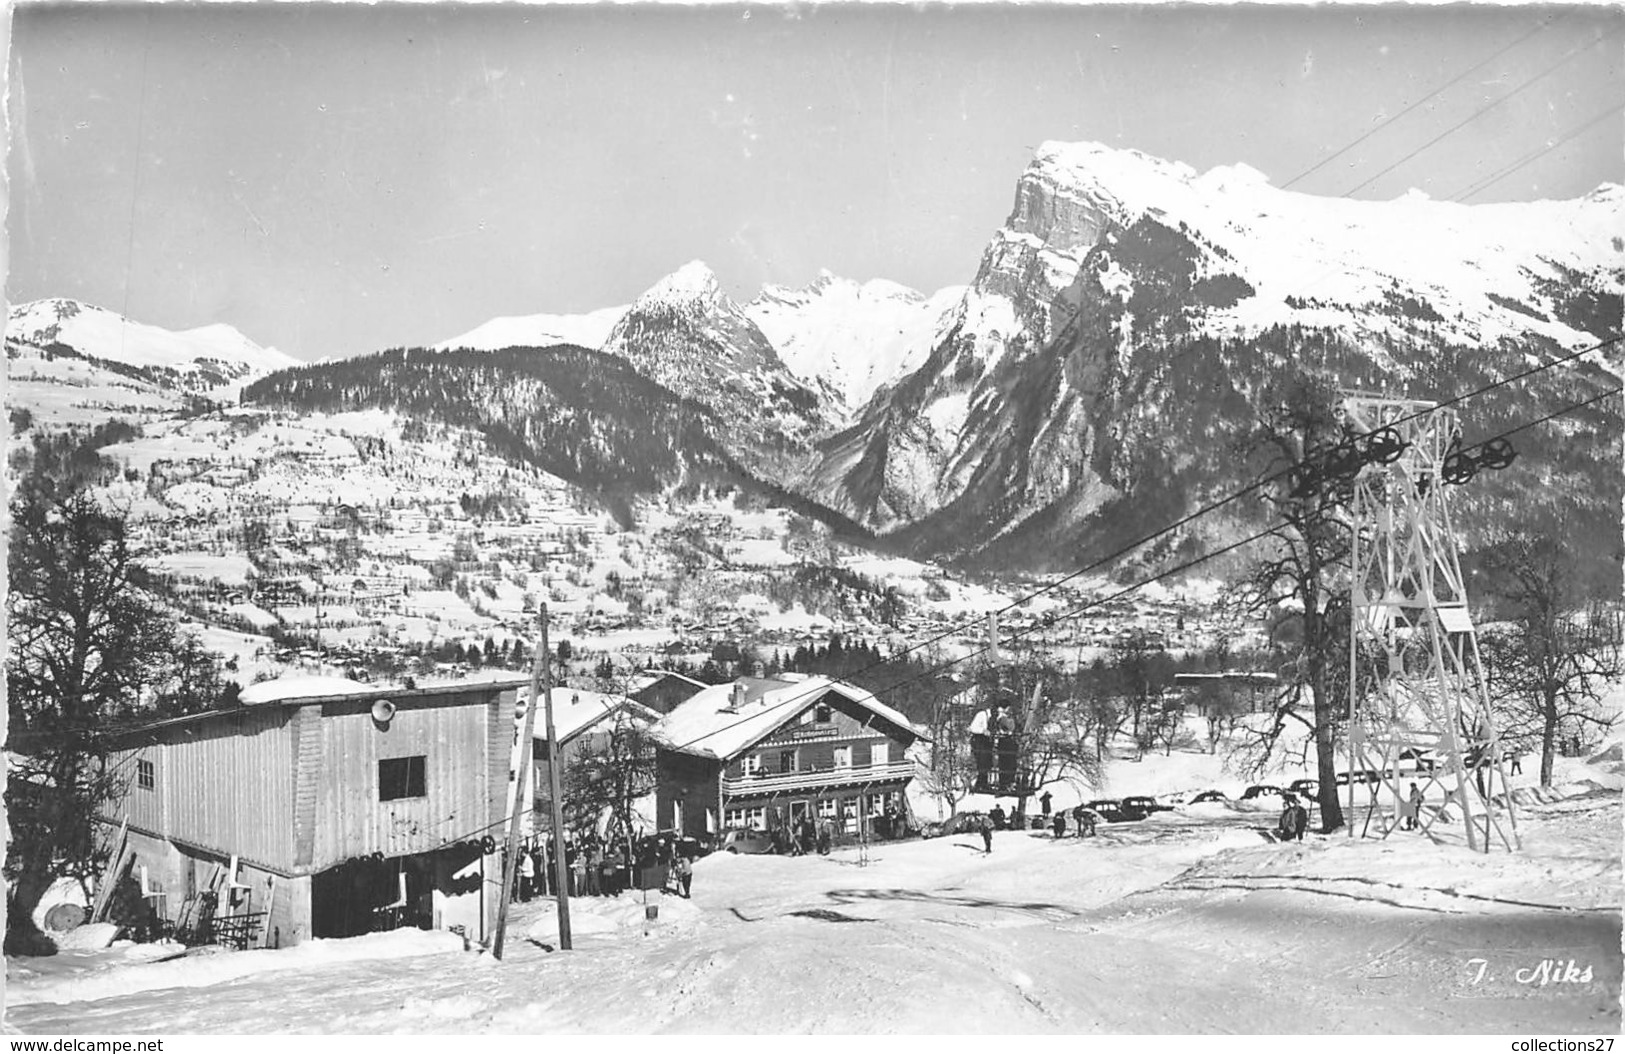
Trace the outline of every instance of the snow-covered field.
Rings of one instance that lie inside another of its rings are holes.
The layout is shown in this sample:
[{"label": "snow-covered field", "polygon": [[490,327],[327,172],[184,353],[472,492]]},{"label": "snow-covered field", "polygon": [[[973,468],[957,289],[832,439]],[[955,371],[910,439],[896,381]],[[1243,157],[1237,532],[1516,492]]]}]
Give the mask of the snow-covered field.
[{"label": "snow-covered field", "polygon": [[640,895],[572,900],[575,950],[557,951],[550,903],[515,904],[504,962],[441,933],[400,933],[309,943],[296,950],[196,953],[162,963],[135,947],[8,961],[8,1026],[27,1033],[917,1033],[922,1032],[1617,1033],[1620,1021],[1621,802],[1617,776],[1599,770],[1594,784],[1570,782],[1563,798],[1522,809],[1523,852],[1482,854],[1412,833],[1372,841],[1312,834],[1303,844],[1275,844],[1260,831],[1270,816],[1221,805],[1160,814],[1145,822],[1103,826],[1098,838],[1056,840],[1041,832],[998,832],[990,856],[973,837],[947,837],[802,858],[710,856],[696,864],[693,901],[656,897],[659,913],[646,936]]}]

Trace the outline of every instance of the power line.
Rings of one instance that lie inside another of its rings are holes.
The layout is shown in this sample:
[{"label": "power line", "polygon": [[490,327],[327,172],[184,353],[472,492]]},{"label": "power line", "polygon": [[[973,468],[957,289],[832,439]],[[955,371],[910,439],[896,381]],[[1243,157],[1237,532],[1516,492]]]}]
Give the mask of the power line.
[{"label": "power line", "polygon": [[1574,57],[1617,34],[1617,30],[1603,35],[1592,41],[1570,51],[1556,62],[1451,127],[1421,146],[1409,152],[1394,162],[1358,184],[1341,196],[1347,198],[1436,144],[1556,70]]},{"label": "power line", "polygon": [[1609,118],[1619,119],[1620,108],[1617,104],[1606,108],[1583,124],[1571,130],[1558,139],[1516,161],[1454,196],[1451,200],[1464,201],[1578,136],[1592,127]]},{"label": "power line", "polygon": [[1381,131],[1438,96],[1464,79],[1562,19],[1565,15],[1560,13],[1555,17],[1541,21],[1531,30],[1500,49],[1475,65],[1463,71],[1452,79],[1416,101],[1393,116],[1382,121],[1370,130],[1282,185],[1281,190],[1289,189],[1327,164],[1363,143]]},{"label": "power line", "polygon": [[[1044,620],[1027,629],[1014,631],[1007,635],[1006,640],[1019,638],[1125,596],[1147,585],[1238,549],[1278,530],[1286,524],[1283,520],[1247,537],[1133,583],[1104,598],[1095,598],[1076,608]],[[765,709],[708,731],[703,735],[679,744],[672,744],[672,748],[681,750],[773,712],[816,697],[818,692],[810,690],[793,694]],[[1544,416],[1509,429],[1483,442],[1507,437],[1599,401],[1623,390],[1616,387],[1586,400],[1571,404]],[[991,648],[982,647],[955,658],[941,662],[920,673],[870,693],[876,697],[934,675],[945,669],[987,652]],[[1528,375],[1558,364],[1559,360],[1532,369],[1396,420],[1394,424],[1413,419]],[[1183,523],[1258,489],[1269,482],[1280,479],[1305,463],[1301,462],[1179,521]],[[928,644],[963,631],[973,624],[966,624],[933,637],[891,656],[885,662],[894,661]],[[1052,589],[1083,572],[1079,570],[998,610],[1007,611]],[[885,664],[877,661],[845,676],[850,677],[860,675]],[[1588,353],[1606,345],[1598,345],[1576,354]],[[1172,526],[1156,534],[1173,530]]]}]

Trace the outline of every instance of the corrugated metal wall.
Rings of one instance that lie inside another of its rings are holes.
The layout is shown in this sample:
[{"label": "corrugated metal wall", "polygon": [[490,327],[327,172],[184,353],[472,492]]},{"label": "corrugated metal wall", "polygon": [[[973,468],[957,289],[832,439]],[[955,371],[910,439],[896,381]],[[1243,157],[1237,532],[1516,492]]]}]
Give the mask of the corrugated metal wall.
[{"label": "corrugated metal wall", "polygon": [[[109,760],[131,779],[126,800],[108,814],[120,820],[126,811],[133,826],[219,852],[223,856],[233,855],[284,870],[293,865],[293,816],[292,743],[286,712],[280,707],[264,707],[162,731],[154,744],[116,754]],[[139,759],[153,763],[154,787],[141,788],[136,777]]]},{"label": "corrugated metal wall", "polygon": [[[392,856],[428,851],[448,842],[483,835],[491,798],[488,693],[478,693],[477,704],[468,693],[455,698],[464,705],[448,705],[450,699],[402,700],[393,719],[383,728],[371,717],[368,703],[335,702],[321,705],[321,760],[316,794],[313,869],[319,870],[351,857],[376,853]],[[425,796],[380,802],[378,764],[380,759],[425,756]],[[500,775],[506,786],[506,768]]]}]

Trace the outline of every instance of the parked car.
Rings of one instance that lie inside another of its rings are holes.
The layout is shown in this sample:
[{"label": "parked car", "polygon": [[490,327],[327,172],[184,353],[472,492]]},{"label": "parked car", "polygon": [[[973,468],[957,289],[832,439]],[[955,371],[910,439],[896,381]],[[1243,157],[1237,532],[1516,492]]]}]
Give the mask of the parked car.
[{"label": "parked car", "polygon": [[1190,799],[1190,804],[1199,804],[1213,802],[1223,802],[1229,800],[1227,795],[1223,792],[1215,789],[1201,792]]},{"label": "parked car", "polygon": [[1315,799],[1318,795],[1318,779],[1303,778],[1293,781],[1288,788],[1291,793],[1307,799]]},{"label": "parked car", "polygon": [[1171,811],[1173,806],[1161,804],[1153,796],[1133,796],[1122,799],[1122,805],[1125,812],[1134,812],[1139,814],[1139,819],[1160,811]]},{"label": "parked car", "polygon": [[1248,786],[1242,795],[1240,800],[1252,800],[1269,795],[1282,796],[1282,791],[1278,786],[1261,784]]},{"label": "parked car", "polygon": [[1085,807],[1097,813],[1102,819],[1112,823],[1125,822],[1144,818],[1144,814],[1131,814],[1125,811],[1121,801],[1114,799],[1102,799],[1086,803]]},{"label": "parked car", "polygon": [[974,833],[980,829],[981,821],[986,815],[983,811],[960,812],[946,821],[923,824],[921,831],[922,837],[931,838],[950,835]]},{"label": "parked car", "polygon": [[774,847],[771,837],[767,832],[754,829],[737,829],[724,832],[720,847],[722,851],[734,854],[758,855],[774,853]]}]

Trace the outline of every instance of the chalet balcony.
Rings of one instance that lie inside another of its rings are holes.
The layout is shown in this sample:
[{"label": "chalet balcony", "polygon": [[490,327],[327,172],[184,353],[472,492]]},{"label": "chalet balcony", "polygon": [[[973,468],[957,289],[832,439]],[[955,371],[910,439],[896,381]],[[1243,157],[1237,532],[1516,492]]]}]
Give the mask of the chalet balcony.
[{"label": "chalet balcony", "polygon": [[784,773],[765,772],[754,775],[722,779],[722,792],[729,796],[742,795],[797,793],[864,783],[908,780],[915,775],[916,767],[914,761],[902,760],[876,765],[835,768],[805,769]]}]

